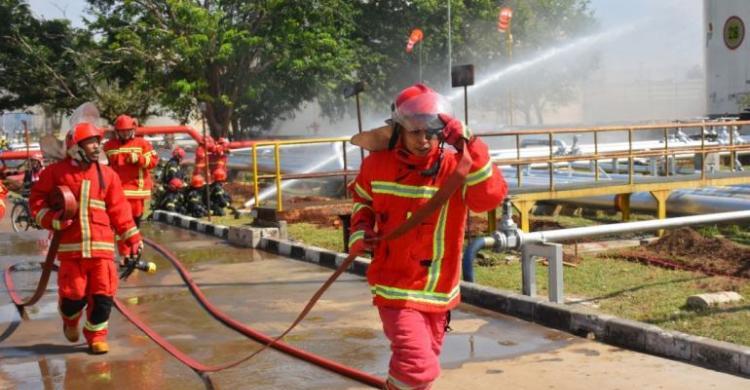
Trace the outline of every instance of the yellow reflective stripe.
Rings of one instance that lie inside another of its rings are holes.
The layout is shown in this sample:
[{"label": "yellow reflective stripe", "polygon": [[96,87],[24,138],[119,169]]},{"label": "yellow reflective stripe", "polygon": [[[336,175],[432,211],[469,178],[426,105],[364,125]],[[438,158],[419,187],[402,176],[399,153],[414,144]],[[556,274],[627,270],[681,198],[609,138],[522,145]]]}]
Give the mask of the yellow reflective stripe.
[{"label": "yellow reflective stripe", "polygon": [[81,248],[80,243],[71,243],[67,244],[60,244],[58,250],[58,252],[76,252],[80,251]]},{"label": "yellow reflective stripe", "polygon": [[354,214],[363,209],[370,209],[372,212],[372,208],[369,205],[362,203],[355,202],[353,205],[352,212],[352,214]]},{"label": "yellow reflective stripe", "polygon": [[427,282],[425,288],[426,291],[434,292],[440,277],[442,262],[445,246],[445,232],[448,207],[449,204],[445,204],[441,209],[435,230],[433,234],[433,251],[432,262],[429,269]]},{"label": "yellow reflective stripe", "polygon": [[[70,243],[66,244],[60,244],[59,247],[58,252],[64,253],[75,252],[79,252],[81,249],[81,244],[77,243]],[[107,242],[94,241],[90,243],[93,250],[99,250],[114,251],[114,244]]]},{"label": "yellow reflective stripe", "polygon": [[91,257],[91,231],[89,219],[89,203],[91,182],[88,180],[83,180],[81,185],[80,208],[79,219],[81,230],[81,253],[82,257],[87,258]]},{"label": "yellow reflective stripe", "polygon": [[430,186],[413,186],[401,184],[393,182],[377,181],[372,181],[372,189],[373,193],[386,194],[402,197],[411,198],[424,198],[429,199],[437,192],[438,188]]},{"label": "yellow reflective stripe", "polygon": [[366,233],[362,230],[358,230],[351,233],[350,238],[349,247],[353,246],[355,242],[360,241],[358,240],[364,239]]},{"label": "yellow reflective stripe", "polygon": [[130,196],[144,196],[142,195],[150,196],[151,192],[147,190],[124,190],[125,197]]},{"label": "yellow reflective stripe", "polygon": [[95,199],[91,199],[90,202],[90,207],[93,208],[99,209],[106,210],[106,205],[104,201],[102,200]]},{"label": "yellow reflective stripe", "polygon": [[371,286],[372,293],[387,299],[396,300],[406,300],[427,303],[435,305],[448,305],[453,299],[457,297],[460,291],[460,285],[455,286],[450,293],[441,293],[418,290],[409,290],[379,285]]},{"label": "yellow reflective stripe", "polygon": [[144,168],[140,167],[138,169],[138,190],[140,190],[142,191],[144,187],[144,180],[143,169]]},{"label": "yellow reflective stripe", "polygon": [[151,159],[151,155],[149,154],[145,154],[144,156],[145,164],[146,166],[150,165]]},{"label": "yellow reflective stripe", "polygon": [[139,233],[138,227],[134,226],[133,227],[129,229],[122,235],[121,239],[125,240]]},{"label": "yellow reflective stripe", "polygon": [[371,196],[358,184],[360,183],[355,183],[355,191],[363,198],[367,200],[371,201],[373,200]]},{"label": "yellow reflective stripe", "polygon": [[105,242],[101,242],[94,241],[91,245],[93,250],[101,250],[114,251],[114,244],[112,243]]},{"label": "yellow reflective stripe", "polygon": [[42,226],[42,221],[47,212],[51,211],[50,210],[49,208],[42,208],[37,214],[35,218],[36,222],[39,226]]},{"label": "yellow reflective stripe", "polygon": [[488,163],[477,171],[468,174],[466,179],[466,183],[468,186],[472,186],[482,182],[488,179],[492,176],[492,162],[488,160]]},{"label": "yellow reflective stripe", "polygon": [[124,148],[121,148],[108,150],[106,153],[107,155],[120,154],[139,153],[143,150],[142,149],[141,147],[128,147]]},{"label": "yellow reflective stripe", "polygon": [[467,139],[467,140],[471,139],[472,135],[472,132],[468,126],[462,122],[461,123],[462,127],[462,131],[463,137]]},{"label": "yellow reflective stripe", "polygon": [[390,387],[394,387],[398,390],[413,390],[414,388],[404,383],[389,375],[387,378],[387,383],[388,383]]},{"label": "yellow reflective stripe", "polygon": [[93,324],[91,323],[87,320],[84,325],[85,329],[93,332],[100,331],[108,328],[108,321],[103,322],[99,324]]},{"label": "yellow reflective stripe", "polygon": [[55,219],[53,219],[52,222],[52,228],[55,230],[59,230],[61,229],[60,222],[59,220]]}]

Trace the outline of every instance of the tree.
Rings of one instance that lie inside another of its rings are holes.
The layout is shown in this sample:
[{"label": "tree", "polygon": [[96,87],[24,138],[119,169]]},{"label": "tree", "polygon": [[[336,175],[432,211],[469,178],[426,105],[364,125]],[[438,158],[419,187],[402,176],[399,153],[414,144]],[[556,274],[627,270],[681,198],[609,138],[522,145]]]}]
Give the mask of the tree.
[{"label": "tree", "polygon": [[41,21],[34,18],[25,2],[18,0],[0,0],[0,20],[4,21],[0,26],[0,110],[19,109],[41,104],[51,111],[70,110],[89,99],[89,91],[82,87],[78,70],[73,59],[70,47],[79,44],[83,35],[80,31],[72,28],[66,20]]},{"label": "tree", "polygon": [[194,109],[198,103],[205,103],[205,116],[213,137],[227,136],[231,127],[236,135],[255,126],[269,126],[274,119],[297,108],[303,102],[312,99],[320,89],[334,87],[332,80],[347,79],[353,72],[356,63],[349,35],[353,28],[350,3],[344,0],[311,1],[305,0],[250,2],[235,0],[200,1],[176,0],[137,0],[120,2],[111,0],[88,0],[98,18],[94,25],[109,43],[124,53],[130,53],[139,58],[149,57],[153,62],[152,69],[158,76],[164,95],[159,102],[175,116],[183,116]]},{"label": "tree", "polygon": [[[422,50],[423,81],[443,92],[450,92],[450,76],[448,66],[448,26],[447,1],[417,0],[406,2],[399,0],[360,0],[355,2],[357,10],[354,37],[360,44],[357,57],[360,62],[356,77],[365,80],[369,85],[367,94],[373,98],[368,101],[389,102],[398,90],[419,80],[418,50]],[[515,60],[531,57],[545,48],[570,42],[589,31],[594,21],[588,6],[588,0],[539,0],[517,1],[475,0],[451,0],[452,65],[474,63],[477,73],[477,79],[509,64],[504,43],[505,36],[496,30],[497,17],[500,6],[509,5],[514,8],[513,27]],[[516,87],[524,92],[515,104],[531,118],[531,111],[541,112],[545,106],[554,106],[568,100],[573,92],[575,83],[582,73],[571,73],[570,68],[581,68],[580,64],[568,64],[557,69],[544,67],[535,68],[534,77]],[[498,102],[506,97],[505,92],[513,81],[504,79],[480,92],[485,106],[495,109],[504,106]],[[407,54],[404,49],[410,32],[415,27],[421,28],[426,36],[412,54]],[[340,112],[337,107],[344,106],[339,95],[329,95],[323,100],[325,111],[332,114]],[[588,69],[596,63],[591,61],[584,67]]]}]

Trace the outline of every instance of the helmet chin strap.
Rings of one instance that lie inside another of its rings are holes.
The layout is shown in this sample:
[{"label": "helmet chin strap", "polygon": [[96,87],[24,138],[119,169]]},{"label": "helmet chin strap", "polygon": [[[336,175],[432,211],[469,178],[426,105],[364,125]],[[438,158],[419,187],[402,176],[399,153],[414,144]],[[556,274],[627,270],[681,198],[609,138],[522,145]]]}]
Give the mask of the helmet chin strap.
[{"label": "helmet chin strap", "polygon": [[443,157],[444,146],[444,142],[442,139],[439,144],[439,153],[437,158],[430,168],[427,169],[420,172],[421,175],[427,177],[432,177],[435,181],[436,176],[440,169]]}]

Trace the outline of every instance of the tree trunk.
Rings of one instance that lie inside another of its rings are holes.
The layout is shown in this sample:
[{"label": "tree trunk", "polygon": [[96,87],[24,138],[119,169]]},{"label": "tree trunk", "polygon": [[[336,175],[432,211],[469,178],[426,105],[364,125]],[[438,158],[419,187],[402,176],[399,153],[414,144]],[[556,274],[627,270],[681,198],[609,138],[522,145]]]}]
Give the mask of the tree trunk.
[{"label": "tree trunk", "polygon": [[543,111],[544,102],[534,102],[532,106],[536,115],[538,124],[540,125],[544,124]]},{"label": "tree trunk", "polygon": [[528,125],[532,124],[532,116],[530,111],[530,107],[526,106],[522,109],[525,119],[526,123],[524,124]]}]

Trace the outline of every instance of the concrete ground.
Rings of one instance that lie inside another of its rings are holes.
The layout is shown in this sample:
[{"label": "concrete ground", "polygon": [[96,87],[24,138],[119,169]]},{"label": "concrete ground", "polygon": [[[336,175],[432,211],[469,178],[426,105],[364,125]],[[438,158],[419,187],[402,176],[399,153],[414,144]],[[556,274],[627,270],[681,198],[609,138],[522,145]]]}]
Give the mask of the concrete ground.
[{"label": "concrete ground", "polygon": [[[454,312],[451,332],[446,338],[442,360],[444,370],[434,389],[659,389],[750,389],[750,381],[743,378],[601,344],[517,319],[464,306]],[[56,309],[56,285],[50,284],[48,294],[31,311],[32,320],[20,322],[3,286],[0,290],[0,340],[0,388],[51,388],[198,389],[206,387],[199,377],[156,345],[115,311],[110,322],[110,354],[99,356],[88,355],[84,343],[70,344],[63,337]],[[184,260],[209,299],[235,319],[273,336],[287,327],[331,270],[249,249],[234,248],[214,238],[155,223],[143,229],[147,236],[164,244]],[[259,348],[258,344],[228,329],[209,317],[189,294],[176,273],[150,249],[145,255],[160,266],[157,275],[136,274],[121,285],[118,296],[144,321],[197,360],[213,365],[238,359]],[[285,340],[293,345],[380,376],[386,376],[389,352],[375,309],[371,306],[368,287],[361,277],[345,274],[335,283],[309,315]],[[216,389],[344,389],[365,388],[360,384],[271,349],[237,367],[210,375]],[[45,232],[9,233],[6,216],[0,225],[0,266],[44,259]],[[13,273],[18,288],[34,288],[38,269]]]}]

